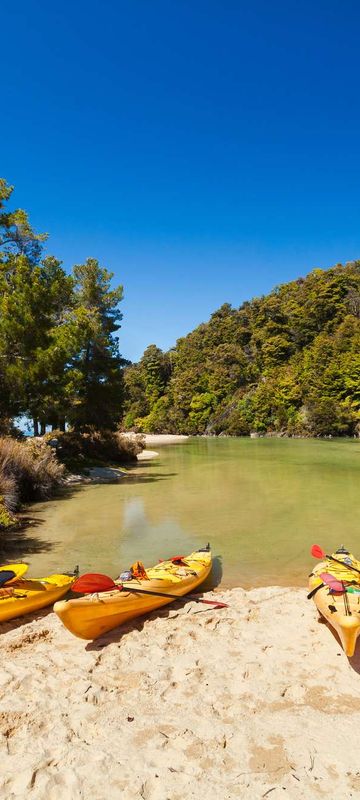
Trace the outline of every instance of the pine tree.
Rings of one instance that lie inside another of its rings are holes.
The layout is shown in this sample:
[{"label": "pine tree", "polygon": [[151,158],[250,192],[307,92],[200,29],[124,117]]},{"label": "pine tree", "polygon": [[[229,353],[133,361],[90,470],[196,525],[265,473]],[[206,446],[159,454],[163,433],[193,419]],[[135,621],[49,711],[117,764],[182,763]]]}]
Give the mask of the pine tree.
[{"label": "pine tree", "polygon": [[47,238],[47,234],[36,234],[29,222],[28,214],[22,209],[9,210],[5,209],[5,204],[10,200],[14,187],[7,184],[5,180],[0,177],[0,261],[4,261],[13,255],[22,255],[27,257],[33,264],[38,263],[41,257],[42,247]]},{"label": "pine tree", "polygon": [[123,394],[123,367],[126,362],[120,357],[118,339],[114,334],[119,330],[122,316],[118,306],[123,297],[123,286],[112,289],[110,285],[114,274],[101,267],[96,259],[90,258],[84,264],[75,266],[73,272],[75,284],[76,307],[78,312],[82,317],[82,325],[83,335],[81,348],[72,363],[72,367],[77,377],[77,385],[75,401],[70,411],[70,420],[76,430],[83,430],[90,426],[99,429],[114,429],[121,418]]}]

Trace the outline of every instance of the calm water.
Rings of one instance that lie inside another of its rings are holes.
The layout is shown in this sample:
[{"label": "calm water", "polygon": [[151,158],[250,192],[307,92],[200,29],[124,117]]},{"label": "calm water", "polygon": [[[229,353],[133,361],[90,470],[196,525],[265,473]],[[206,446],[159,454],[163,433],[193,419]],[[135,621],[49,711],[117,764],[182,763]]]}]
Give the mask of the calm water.
[{"label": "calm water", "polygon": [[99,571],[115,576],[139,557],[149,566],[160,557],[186,553],[210,541],[214,554],[219,557],[215,571],[225,585],[302,584],[311,567],[310,545],[315,542],[331,551],[342,542],[360,554],[360,444],[357,440],[327,441],[262,439],[189,439],[183,444],[160,447],[160,458],[131,469],[119,484],[93,485],[76,489],[70,497],[34,506],[31,515],[44,523],[28,530],[29,544],[25,540],[21,556],[30,561],[32,575],[72,568],[78,562],[82,571]]}]

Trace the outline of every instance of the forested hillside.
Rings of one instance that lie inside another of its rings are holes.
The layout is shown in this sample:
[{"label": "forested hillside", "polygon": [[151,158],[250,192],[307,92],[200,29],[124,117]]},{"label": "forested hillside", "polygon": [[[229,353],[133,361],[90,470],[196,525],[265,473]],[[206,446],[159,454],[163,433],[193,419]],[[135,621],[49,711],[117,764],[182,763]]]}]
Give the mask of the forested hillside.
[{"label": "forested hillside", "polygon": [[251,432],[274,432],[292,435],[354,435],[360,432],[360,260],[326,270],[316,269],[306,277],[278,287],[268,295],[244,303],[237,309],[225,304],[212,315],[211,319],[177,342],[175,348],[165,354],[154,345],[148,347],[139,363],[128,367],[125,372],[126,398],[125,427],[150,432],[247,435]]},{"label": "forested hillside", "polygon": [[43,255],[46,235],[35,232],[25,211],[11,208],[12,187],[0,178],[0,434],[9,432],[16,417],[32,419],[34,433],[44,433],[47,425],[64,430],[66,426],[76,431],[115,429],[122,418],[124,428],[150,432],[248,435],[251,431],[303,435],[352,435],[360,433],[360,261],[312,272],[308,276],[279,287],[266,296],[243,303],[238,310],[225,303],[208,321],[180,340],[167,354],[152,344],[146,350],[139,363],[128,366],[120,354],[117,335],[122,315],[119,308],[123,292],[122,287],[111,287],[112,275],[91,257],[67,274],[58,258]]}]

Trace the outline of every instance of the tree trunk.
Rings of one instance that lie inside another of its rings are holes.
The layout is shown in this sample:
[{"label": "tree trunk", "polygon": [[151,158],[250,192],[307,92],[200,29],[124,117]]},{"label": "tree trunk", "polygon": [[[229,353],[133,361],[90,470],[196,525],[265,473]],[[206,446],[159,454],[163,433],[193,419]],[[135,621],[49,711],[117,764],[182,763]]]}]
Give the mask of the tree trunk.
[{"label": "tree trunk", "polygon": [[65,432],[66,430],[66,422],[65,418],[61,418],[59,422],[59,428],[61,432]]},{"label": "tree trunk", "polygon": [[39,436],[39,427],[38,420],[34,418],[33,421],[33,434],[35,437]]},{"label": "tree trunk", "polygon": [[40,435],[43,436],[45,435],[46,431],[46,423],[43,421],[41,421]]}]

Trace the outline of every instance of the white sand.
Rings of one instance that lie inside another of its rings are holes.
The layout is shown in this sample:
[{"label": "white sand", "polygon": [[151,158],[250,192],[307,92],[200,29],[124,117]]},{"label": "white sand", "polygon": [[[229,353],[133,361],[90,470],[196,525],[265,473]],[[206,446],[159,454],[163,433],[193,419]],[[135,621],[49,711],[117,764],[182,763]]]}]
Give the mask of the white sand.
[{"label": "white sand", "polygon": [[[156,434],[141,434],[145,439],[146,447],[137,457],[137,461],[144,461],[151,460],[159,456],[158,452],[150,449],[150,447],[161,447],[162,445],[182,443],[188,439],[188,436],[184,435]],[[126,434],[128,437],[134,434]]]},{"label": "white sand", "polygon": [[142,434],[145,438],[147,448],[150,445],[156,447],[163,445],[181,443],[185,442],[189,437],[185,435],[159,434]]},{"label": "white sand", "polygon": [[146,449],[137,455],[137,460],[140,461],[144,461],[153,460],[153,459],[158,457],[159,453],[156,451]]},{"label": "white sand", "polygon": [[151,446],[157,447],[158,446],[169,444],[184,443],[189,437],[186,435],[164,434],[143,434],[145,433],[138,434],[131,432],[124,432],[121,436],[131,439],[135,438],[140,435],[144,440],[145,438],[146,447]]},{"label": "white sand", "polygon": [[228,600],[230,608],[218,610],[191,602],[164,610],[90,644],[71,636],[52,612],[1,626],[0,698],[0,800],[19,798],[55,800],[100,800],[110,798],[129,800],[214,800],[272,798],[360,798],[359,732],[360,714],[360,653],[349,662],[327,626],[318,623],[315,605],[306,599],[303,589],[265,588],[246,592],[240,588],[215,595]]}]

